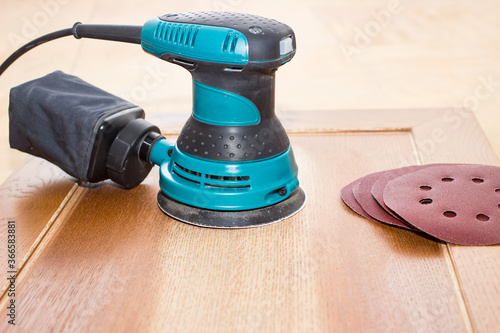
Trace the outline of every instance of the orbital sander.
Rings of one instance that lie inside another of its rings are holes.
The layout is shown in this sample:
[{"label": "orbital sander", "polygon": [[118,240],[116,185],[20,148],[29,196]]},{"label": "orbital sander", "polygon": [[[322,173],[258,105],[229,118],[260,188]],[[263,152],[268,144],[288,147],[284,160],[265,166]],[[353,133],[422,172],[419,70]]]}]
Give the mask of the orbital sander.
[{"label": "orbital sander", "polygon": [[159,209],[173,218],[199,226],[221,228],[242,228],[264,225],[282,220],[298,212],[305,204],[306,196],[297,179],[298,170],[288,136],[275,113],[275,75],[278,68],[292,59],[296,50],[296,37],[290,27],[275,20],[253,15],[223,12],[192,12],[158,16],[147,21],[143,26],[75,24],[72,28],[45,35],[20,48],[0,68],[0,74],[21,55],[34,47],[51,40],[72,35],[77,38],[92,38],[140,44],[145,52],[189,70],[193,80],[193,104],[192,113],[175,142],[170,142],[161,135],[159,128],[144,120],[144,110],[91,85],[76,77],[56,72],[12,89],[9,109],[11,147],[45,158],[79,180],[92,183],[110,179],[126,188],[133,188],[141,183],[155,164],[160,168],[160,190],[157,197]]}]

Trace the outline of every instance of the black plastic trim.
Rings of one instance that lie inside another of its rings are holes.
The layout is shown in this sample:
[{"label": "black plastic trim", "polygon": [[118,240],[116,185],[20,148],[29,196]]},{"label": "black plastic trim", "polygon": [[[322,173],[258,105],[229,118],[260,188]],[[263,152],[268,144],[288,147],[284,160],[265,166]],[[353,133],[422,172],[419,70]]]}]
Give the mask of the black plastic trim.
[{"label": "black plastic trim", "polygon": [[274,156],[282,153],[288,149],[290,145],[289,139],[285,130],[279,121],[276,117],[265,119],[257,125],[247,126],[221,126],[213,125],[201,122],[191,116],[186,123],[177,140],[177,145],[180,150],[194,156],[206,159],[222,161],[248,161],[257,160]]},{"label": "black plastic trim", "polygon": [[135,107],[118,112],[99,120],[94,127],[95,133],[95,140],[94,142],[87,175],[87,180],[92,183],[102,181],[109,178],[106,168],[106,164],[108,152],[113,142],[121,130],[132,120],[146,117],[145,116],[145,112],[139,107]]}]

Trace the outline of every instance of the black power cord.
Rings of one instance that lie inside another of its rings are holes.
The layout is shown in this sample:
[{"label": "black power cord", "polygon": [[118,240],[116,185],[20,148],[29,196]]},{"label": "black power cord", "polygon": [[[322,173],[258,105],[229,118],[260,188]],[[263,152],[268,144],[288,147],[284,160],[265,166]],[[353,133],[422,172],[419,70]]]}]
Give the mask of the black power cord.
[{"label": "black power cord", "polygon": [[73,27],[50,33],[40,37],[26,44],[13,53],[11,56],[0,65],[0,75],[2,75],[8,67],[24,54],[36,47],[47,42],[64,37],[73,35],[76,39],[85,38],[89,38],[140,44],[141,42],[140,35],[142,30],[142,26],[121,25],[105,25],[83,24],[77,21]]},{"label": "black power cord", "polygon": [[4,61],[0,67],[0,75],[2,75],[5,70],[20,57],[27,52],[36,47],[47,42],[60,38],[72,35],[73,33],[73,28],[69,28],[47,34],[36,39],[28,43],[21,47],[11,55],[8,59]]}]

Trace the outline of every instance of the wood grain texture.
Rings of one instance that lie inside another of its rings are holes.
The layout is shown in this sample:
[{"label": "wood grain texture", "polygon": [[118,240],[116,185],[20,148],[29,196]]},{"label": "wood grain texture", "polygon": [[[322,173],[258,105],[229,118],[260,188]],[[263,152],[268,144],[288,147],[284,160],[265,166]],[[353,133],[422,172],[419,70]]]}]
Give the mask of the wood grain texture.
[{"label": "wood grain texture", "polygon": [[[45,161],[37,158],[31,157],[26,160],[4,183],[0,188],[0,244],[7,244],[7,221],[15,221],[16,227],[16,270],[20,271],[40,242],[50,226],[54,221],[63,207],[66,199],[76,187],[75,183],[66,176],[61,170]],[[7,253],[6,249],[0,252],[0,259],[2,263],[7,263]],[[0,284],[0,295],[4,295],[8,282]]]},{"label": "wood grain texture", "polygon": [[[498,286],[496,270],[484,271],[483,267],[491,267],[491,259],[496,257],[499,247],[462,247],[437,244],[405,231],[378,225],[360,218],[351,212],[336,198],[342,186],[365,174],[409,164],[458,161],[472,163],[499,163],[470,111],[462,110],[469,120],[454,128],[446,119],[450,109],[438,110],[412,110],[337,112],[311,112],[305,119],[302,113],[290,113],[292,140],[301,171],[301,182],[310,195],[307,209],[288,221],[268,227],[226,233],[193,227],[169,219],[156,208],[157,175],[152,174],[143,185],[133,191],[124,191],[105,183],[92,189],[80,188],[75,192],[27,263],[17,281],[23,326],[43,330],[94,331],[134,327],[146,331],[168,330],[245,331],[315,330],[362,331],[416,331],[423,330],[495,332],[497,326]],[[58,316],[45,316],[47,308]],[[173,117],[174,123],[182,120],[181,115]],[[104,313],[109,321],[97,320]]]},{"label": "wood grain texture", "polygon": [[[20,325],[27,330],[36,328],[40,332],[71,330],[92,332],[163,331],[185,332],[284,331],[408,331],[440,329],[456,332],[467,331],[460,309],[460,296],[454,289],[446,259],[446,248],[409,232],[380,225],[360,218],[344,206],[338,196],[341,187],[355,178],[367,173],[395,167],[392,156],[413,150],[409,132],[394,133],[342,133],[334,135],[293,135],[292,139],[296,156],[301,167],[301,182],[310,196],[306,208],[299,214],[285,222],[262,228],[226,231],[198,228],[172,220],[158,210],[155,201],[157,174],[151,175],[143,185],[131,191],[124,191],[108,185],[82,190],[56,222],[26,270],[19,275],[18,284]],[[2,322],[0,327],[8,330],[8,324]]]}]

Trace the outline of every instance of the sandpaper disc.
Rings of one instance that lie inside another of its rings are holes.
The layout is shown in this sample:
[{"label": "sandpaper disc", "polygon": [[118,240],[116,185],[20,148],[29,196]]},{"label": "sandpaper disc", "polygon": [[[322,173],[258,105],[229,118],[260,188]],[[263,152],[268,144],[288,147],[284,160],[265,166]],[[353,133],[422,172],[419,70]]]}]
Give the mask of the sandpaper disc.
[{"label": "sandpaper disc", "polygon": [[352,210],[359,215],[367,219],[377,222],[377,221],[370,217],[362,207],[356,200],[354,196],[352,191],[353,187],[357,184],[359,180],[356,180],[348,185],[341,189],[341,197],[344,203]]},{"label": "sandpaper disc", "polygon": [[401,219],[388,208],[383,200],[383,195],[384,189],[388,182],[396,178],[406,174],[412,172],[425,168],[439,165],[443,164],[430,164],[428,165],[416,165],[404,167],[396,169],[389,170],[382,172],[375,182],[371,188],[371,193],[373,197],[377,202],[385,211],[396,219]]},{"label": "sandpaper disc", "polygon": [[307,197],[304,190],[299,186],[288,198],[276,204],[252,210],[236,211],[221,211],[204,209],[187,205],[168,197],[163,191],[159,191],[157,198],[159,208],[166,214],[180,221],[197,226],[213,228],[246,228],[262,226],[281,221],[292,216],[300,211],[305,205]]},{"label": "sandpaper disc", "polygon": [[396,178],[388,182],[384,190],[383,199],[387,207],[406,221],[418,229],[432,236],[447,242],[463,245],[488,245],[500,243],[500,168],[495,166],[473,165],[462,165],[447,165],[428,167]]},{"label": "sandpaper disc", "polygon": [[371,189],[373,185],[377,180],[384,172],[376,172],[368,175],[358,180],[358,182],[352,187],[353,194],[356,200],[369,216],[376,220],[390,225],[395,226],[406,229],[409,229],[409,227],[399,220],[392,216],[380,206],[377,202],[373,197],[371,193]]}]

